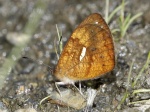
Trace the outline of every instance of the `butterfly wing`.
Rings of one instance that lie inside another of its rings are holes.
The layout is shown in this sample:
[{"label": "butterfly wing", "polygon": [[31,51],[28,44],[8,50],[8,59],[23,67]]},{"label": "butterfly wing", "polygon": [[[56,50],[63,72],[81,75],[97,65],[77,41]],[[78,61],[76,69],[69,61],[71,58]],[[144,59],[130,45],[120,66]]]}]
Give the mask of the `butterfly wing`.
[{"label": "butterfly wing", "polygon": [[[93,79],[99,77],[104,74],[112,70],[113,69],[115,64],[114,49],[112,38],[110,31],[107,25],[100,15],[98,14],[92,14],[83,21],[75,30],[68,41],[63,50],[57,65],[54,73],[56,77],[60,80],[64,82],[73,82],[83,80]],[[84,55],[82,57],[82,55],[84,51]]]},{"label": "butterfly wing", "polygon": [[107,24],[100,14],[96,13],[94,13],[90,15],[77,27],[77,28],[83,25],[88,24],[96,24],[100,26],[100,27],[104,29],[110,34],[111,34],[110,30]]}]

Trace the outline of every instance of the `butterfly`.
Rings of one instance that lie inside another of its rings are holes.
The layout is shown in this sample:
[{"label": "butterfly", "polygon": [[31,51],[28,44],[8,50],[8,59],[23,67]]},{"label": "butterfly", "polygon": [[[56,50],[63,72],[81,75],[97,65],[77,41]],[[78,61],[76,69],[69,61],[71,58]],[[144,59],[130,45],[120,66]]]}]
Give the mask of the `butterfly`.
[{"label": "butterfly", "polygon": [[57,79],[61,81],[62,84],[74,84],[75,82],[82,81],[99,78],[100,77],[109,72],[113,70],[115,66],[115,57],[114,46],[112,37],[111,32],[107,24],[100,14],[96,13],[94,13],[85,18],[85,19],[73,32],[65,46],[62,52],[56,67],[54,71],[54,75]]}]

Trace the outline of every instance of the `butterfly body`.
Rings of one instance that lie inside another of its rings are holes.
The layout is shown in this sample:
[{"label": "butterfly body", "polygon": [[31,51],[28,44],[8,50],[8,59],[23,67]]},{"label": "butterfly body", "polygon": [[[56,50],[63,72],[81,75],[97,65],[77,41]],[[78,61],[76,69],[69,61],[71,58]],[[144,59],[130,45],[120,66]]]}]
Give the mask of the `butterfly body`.
[{"label": "butterfly body", "polygon": [[95,13],[88,16],[75,30],[72,34],[64,48],[62,52],[59,60],[54,72],[54,74],[58,79],[66,84],[66,83],[70,83],[71,84],[75,82],[80,81],[98,78],[103,75],[110,71],[114,69],[115,64],[115,60],[114,47],[112,38],[111,33],[106,23],[100,14]]}]

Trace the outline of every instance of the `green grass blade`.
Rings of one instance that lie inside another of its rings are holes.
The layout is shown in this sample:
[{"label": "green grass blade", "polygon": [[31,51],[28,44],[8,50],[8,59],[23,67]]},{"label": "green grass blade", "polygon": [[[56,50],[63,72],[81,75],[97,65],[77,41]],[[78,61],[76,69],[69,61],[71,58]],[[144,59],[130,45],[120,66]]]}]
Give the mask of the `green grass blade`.
[{"label": "green grass blade", "polygon": [[147,69],[149,64],[150,64],[150,52],[149,52],[146,63],[144,65],[137,76],[135,80],[132,84],[132,87],[133,89],[136,84],[138,80],[141,76],[145,69]]},{"label": "green grass blade", "polygon": [[142,15],[142,13],[137,13],[139,14],[134,15],[125,26],[124,29],[123,35],[125,35],[126,32],[129,27],[133,21]]},{"label": "green grass blade", "polygon": [[[118,7],[113,10],[113,13],[112,11],[108,18],[107,23],[109,23],[112,18],[118,11],[122,9],[122,5],[119,5]],[[123,4],[126,5],[127,5],[127,3]]]}]

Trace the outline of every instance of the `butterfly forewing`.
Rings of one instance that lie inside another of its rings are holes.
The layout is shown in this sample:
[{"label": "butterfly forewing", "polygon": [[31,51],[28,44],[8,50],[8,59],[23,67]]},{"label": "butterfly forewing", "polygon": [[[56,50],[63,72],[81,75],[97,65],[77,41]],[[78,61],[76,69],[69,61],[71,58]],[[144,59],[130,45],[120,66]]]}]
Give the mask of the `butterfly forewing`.
[{"label": "butterfly forewing", "polygon": [[[75,30],[72,34],[69,40],[63,50],[55,70],[55,75],[60,81],[70,80],[73,82],[83,80],[93,79],[99,77],[104,74],[110,71],[114,68],[115,63],[114,52],[114,48],[112,39],[110,31],[107,25],[100,15],[98,14],[92,14],[83,21]],[[84,48],[84,55],[80,58],[82,54],[83,50]]]}]

